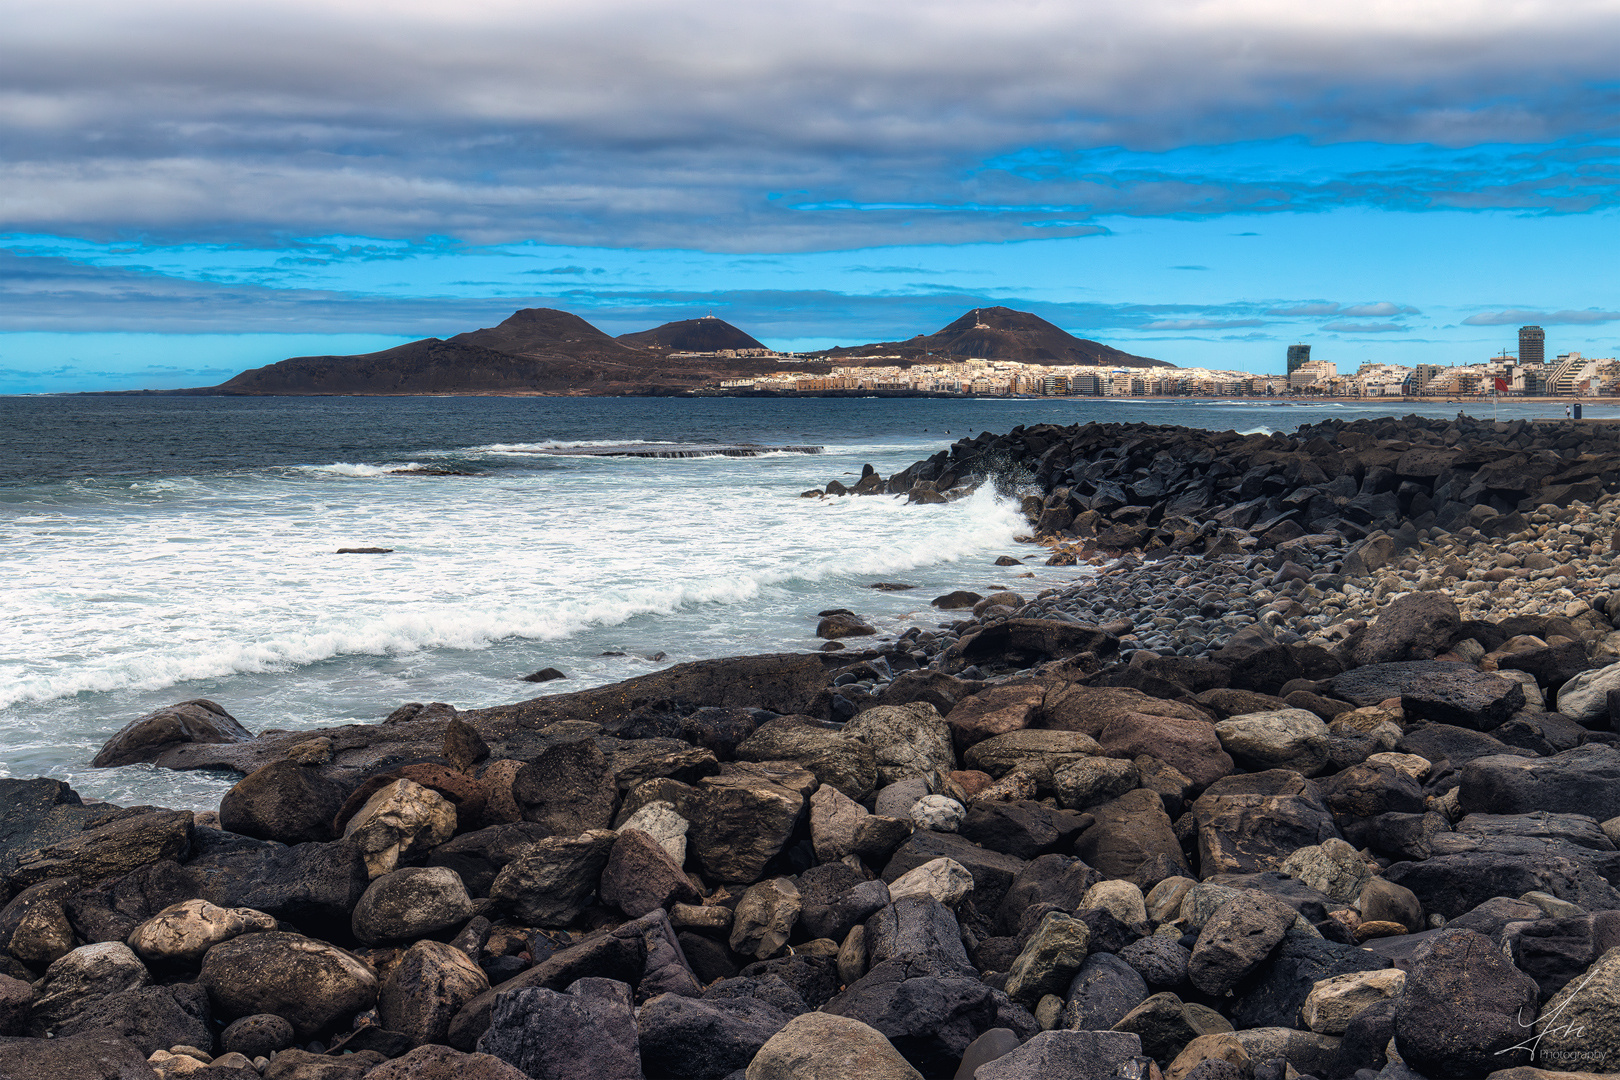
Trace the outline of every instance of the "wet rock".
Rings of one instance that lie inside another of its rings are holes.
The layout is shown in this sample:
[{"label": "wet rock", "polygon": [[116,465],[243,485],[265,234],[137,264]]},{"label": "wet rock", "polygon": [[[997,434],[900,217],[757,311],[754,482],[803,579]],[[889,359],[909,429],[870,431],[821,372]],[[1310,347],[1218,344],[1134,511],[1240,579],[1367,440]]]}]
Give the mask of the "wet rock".
[{"label": "wet rock", "polygon": [[228,743],[249,741],[253,736],[219,705],[206,699],[195,699],[157,710],[128,724],[105,743],[92,762],[93,768],[113,767],[148,762],[162,763],[165,752],[180,744],[191,743]]},{"label": "wet rock", "polygon": [[608,828],[612,821],[618,793],[606,756],[593,740],[586,738],[547,747],[517,773],[512,784],[512,797],[522,807],[525,820],[540,824],[555,835],[577,835],[585,830]]},{"label": "wet rock", "polygon": [[855,1019],[823,1013],[808,1013],[794,1018],[762,1046],[747,1067],[745,1080],[845,1080],[853,1076],[866,1080],[922,1080],[922,1075],[913,1068],[882,1033]]},{"label": "wet rock", "polygon": [[198,981],[207,989],[216,1015],[226,1020],[268,1012],[288,1019],[300,1039],[310,1039],[336,1028],[375,1003],[378,987],[375,970],[351,954],[332,945],[300,935],[278,931],[245,935],[216,945],[204,956]]},{"label": "wet rock", "polygon": [[197,963],[212,946],[245,933],[275,930],[278,922],[272,915],[246,908],[222,908],[202,900],[188,900],[167,907],[135,929],[127,940],[129,945],[146,963]]},{"label": "wet rock", "polygon": [[764,1044],[786,1026],[793,1016],[757,998],[702,1000],[667,994],[649,1000],[637,1012],[642,1069],[650,1077],[680,1077],[692,1080],[720,1080],[747,1067]]},{"label": "wet rock", "polygon": [[530,853],[508,864],[497,876],[490,889],[490,898],[510,910],[515,917],[530,924],[551,927],[564,927],[578,917],[589,897],[595,892],[617,837],[610,830],[591,830],[572,837],[551,837],[537,843]]},{"label": "wet rock", "polygon": [[1280,942],[1297,915],[1293,908],[1281,901],[1262,893],[1248,892],[1225,902],[1204,925],[1192,950],[1188,968],[1188,978],[1194,986],[1208,994],[1222,995],[1261,965]]},{"label": "wet rock", "polygon": [[455,806],[441,795],[410,780],[400,779],[375,793],[349,821],[342,835],[359,849],[369,876],[374,879],[427,854],[433,848],[450,840],[456,831],[457,817]]},{"label": "wet rock", "polygon": [[834,640],[859,636],[872,636],[878,632],[875,628],[862,621],[859,617],[849,613],[830,614],[821,619],[816,629],[815,636],[823,639]]},{"label": "wet rock", "polygon": [[887,785],[906,778],[942,776],[956,767],[951,728],[932,704],[921,701],[899,706],[881,706],[866,710],[847,723],[842,733],[844,737],[861,740],[872,748],[876,764],[878,784]]},{"label": "wet rock", "polygon": [[634,918],[677,902],[696,902],[700,897],[678,862],[652,836],[628,827],[619,832],[601,876],[599,890],[602,900]]},{"label": "wet rock", "polygon": [[1300,709],[1289,709],[1235,716],[1215,724],[1215,733],[1223,749],[1245,768],[1251,770],[1288,769],[1309,777],[1321,772],[1329,760],[1329,739],[1327,725],[1316,714]]},{"label": "wet rock", "polygon": [[1443,930],[1412,965],[1395,1008],[1395,1044],[1405,1062],[1428,1077],[1444,1078],[1480,1075],[1492,1070],[1526,1064],[1530,1054],[1509,1049],[1524,1040],[1537,1013],[1536,983],[1514,968],[1489,939],[1470,930]]},{"label": "wet rock", "polygon": [[759,879],[767,863],[786,845],[805,807],[805,796],[760,776],[734,774],[706,778],[698,785],[702,795],[693,811],[688,842],[707,879],[725,884],[747,884]]},{"label": "wet rock", "polygon": [[413,1046],[444,1042],[454,1016],[476,996],[490,989],[488,979],[480,968],[460,950],[441,942],[425,940],[417,942],[407,949],[382,982],[378,992],[377,1007],[383,1027],[407,1036]]},{"label": "wet rock", "polygon": [[388,940],[411,939],[435,935],[467,921],[474,913],[475,908],[458,875],[446,867],[408,868],[395,870],[373,880],[354,910],[352,922],[355,937],[369,945]]},{"label": "wet rock", "polygon": [[575,982],[564,992],[534,988],[518,989],[496,995],[490,1026],[478,1043],[478,1049],[511,1064],[533,1080],[572,1080],[588,1076],[596,1080],[642,1080],[637,1030],[629,985],[609,979],[585,978]]}]

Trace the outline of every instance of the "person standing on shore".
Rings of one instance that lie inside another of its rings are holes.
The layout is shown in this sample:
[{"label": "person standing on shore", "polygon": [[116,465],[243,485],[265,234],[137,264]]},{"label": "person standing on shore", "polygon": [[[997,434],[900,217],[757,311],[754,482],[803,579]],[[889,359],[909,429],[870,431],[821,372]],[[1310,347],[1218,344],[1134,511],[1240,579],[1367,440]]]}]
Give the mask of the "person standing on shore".
[{"label": "person standing on shore", "polygon": [[1566,419],[1571,419],[1573,414],[1572,411],[1572,407],[1570,404],[1566,404]]}]

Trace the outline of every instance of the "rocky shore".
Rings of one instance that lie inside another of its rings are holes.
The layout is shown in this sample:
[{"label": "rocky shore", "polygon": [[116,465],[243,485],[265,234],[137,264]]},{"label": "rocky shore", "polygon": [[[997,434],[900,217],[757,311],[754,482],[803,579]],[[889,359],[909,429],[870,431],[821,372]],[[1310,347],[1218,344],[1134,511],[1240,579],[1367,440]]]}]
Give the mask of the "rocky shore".
[{"label": "rocky shore", "polygon": [[1125,425],[1041,427],[966,440],[887,479],[874,473],[806,495],[890,495],[927,505],[988,482],[1021,499],[1046,561],[1096,570],[1042,595],[960,592],[936,598],[937,625],[883,638],[853,610],[819,613],[823,652],[703,660],[613,685],[479,710],[409,703],[380,724],[250,735],[216,702],[189,701],[128,724],[95,763],[234,770],[243,777],[212,814],[85,802],[59,780],[0,780],[0,1079],[203,1077],[207,1080],[517,1080],[523,1078],[1130,1080],[1432,1080],[1493,1075],[1505,1080],[1620,1070],[1620,540],[1620,433],[1598,425],[1406,420],[1315,424],[1287,437]]}]

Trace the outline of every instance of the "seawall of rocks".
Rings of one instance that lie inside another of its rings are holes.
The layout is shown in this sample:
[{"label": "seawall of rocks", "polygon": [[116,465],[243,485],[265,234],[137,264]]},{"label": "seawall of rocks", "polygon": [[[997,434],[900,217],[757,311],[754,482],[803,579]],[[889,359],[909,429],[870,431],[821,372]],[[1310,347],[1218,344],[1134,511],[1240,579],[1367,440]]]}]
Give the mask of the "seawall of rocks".
[{"label": "seawall of rocks", "polygon": [[1558,1071],[1613,1072],[1620,1047],[1620,575],[1611,578],[1620,446],[1602,427],[1410,421],[1318,425],[1286,438],[1098,425],[981,436],[885,481],[870,473],[853,490],[947,499],[976,477],[1020,492],[1052,559],[1097,562],[1098,573],[1058,591],[938,597],[939,625],[882,640],[852,612],[822,613],[829,651],[687,663],[620,684],[475,711],[412,703],[377,725],[251,735],[216,702],[189,701],[129,723],[96,760],[241,773],[216,815],[85,802],[59,780],[0,780],[0,1077],[339,1080],[910,1078],[1208,1080],[1526,1078]]}]

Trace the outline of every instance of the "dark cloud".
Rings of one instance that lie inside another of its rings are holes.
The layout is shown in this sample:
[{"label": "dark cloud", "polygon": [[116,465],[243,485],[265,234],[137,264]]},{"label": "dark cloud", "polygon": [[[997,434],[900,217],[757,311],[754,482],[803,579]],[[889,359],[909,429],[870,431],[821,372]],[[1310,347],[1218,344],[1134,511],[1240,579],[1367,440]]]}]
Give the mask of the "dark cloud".
[{"label": "dark cloud", "polygon": [[[489,2],[456,5],[168,0],[136,5],[91,1],[12,8],[0,39],[0,228],[104,237],[132,234],[224,240],[334,234],[492,242],[532,238],[560,244],[782,251],[1086,234],[1100,214],[1193,215],[1364,206],[1576,212],[1620,203],[1616,154],[1592,144],[1614,136],[1620,93],[1611,77],[1620,10],[1492,0],[1434,9],[1416,23],[1403,11],[1273,6],[1218,0],[1191,13],[1169,0],[1130,5],[856,5],[664,4],[627,0],[591,6]],[[1282,149],[1300,168],[1164,154],[1169,150],[1295,139]],[[1452,148],[1441,155],[1321,158],[1316,148],[1368,144]]]},{"label": "dark cloud", "polygon": [[1541,311],[1529,309],[1511,309],[1502,311],[1478,314],[1462,320],[1463,325],[1482,326],[1537,324],[1544,325],[1588,325],[1620,321],[1620,312],[1591,309],[1582,310]]}]

